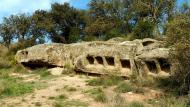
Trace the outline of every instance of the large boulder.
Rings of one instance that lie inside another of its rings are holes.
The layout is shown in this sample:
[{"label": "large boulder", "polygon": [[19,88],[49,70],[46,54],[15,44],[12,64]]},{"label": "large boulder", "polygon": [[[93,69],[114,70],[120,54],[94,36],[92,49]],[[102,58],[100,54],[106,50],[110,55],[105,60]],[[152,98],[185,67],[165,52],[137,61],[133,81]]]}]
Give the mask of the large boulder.
[{"label": "large boulder", "polygon": [[147,38],[142,40],[126,41],[125,42],[122,38],[118,38],[103,42],[103,41],[86,42],[70,44],[46,44],[38,45],[22,50],[18,51],[16,55],[16,60],[23,65],[32,69],[40,67],[56,68],[57,67],[62,68],[66,68],[70,67],[75,69],[77,71],[90,73],[103,74],[115,73],[115,74],[123,76],[129,76],[136,72],[140,74],[148,74],[153,73],[156,75],[160,74],[160,72],[167,72],[168,74],[171,65],[168,59],[168,49],[162,47],[163,42],[152,39]]}]

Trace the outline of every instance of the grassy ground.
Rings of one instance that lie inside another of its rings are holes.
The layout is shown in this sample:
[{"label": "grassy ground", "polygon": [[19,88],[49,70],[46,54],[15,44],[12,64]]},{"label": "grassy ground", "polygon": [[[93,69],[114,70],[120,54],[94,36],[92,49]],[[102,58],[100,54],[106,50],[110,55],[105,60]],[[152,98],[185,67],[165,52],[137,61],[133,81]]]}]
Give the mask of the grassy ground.
[{"label": "grassy ground", "polygon": [[[15,73],[15,67],[14,69],[12,68],[3,68],[5,69],[0,69],[0,86],[1,84],[0,93],[0,98],[8,97],[12,97],[19,96],[23,95],[27,93],[32,93],[35,89],[39,89],[43,87],[46,84],[40,83],[42,82],[30,81],[26,82],[24,78],[18,75],[23,75],[23,70],[22,73],[17,73],[17,72]],[[26,71],[24,75],[31,75],[28,73]],[[13,76],[15,75],[13,74],[17,74],[17,76]],[[21,68],[16,68],[19,69]]]}]

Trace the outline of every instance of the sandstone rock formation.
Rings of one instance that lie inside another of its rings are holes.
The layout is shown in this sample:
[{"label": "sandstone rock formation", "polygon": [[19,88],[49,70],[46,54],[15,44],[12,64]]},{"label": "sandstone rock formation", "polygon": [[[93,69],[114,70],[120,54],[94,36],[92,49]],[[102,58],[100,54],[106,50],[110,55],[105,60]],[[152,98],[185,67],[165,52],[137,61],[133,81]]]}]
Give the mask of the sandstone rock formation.
[{"label": "sandstone rock formation", "polygon": [[22,50],[18,51],[16,55],[16,60],[20,63],[29,68],[33,69],[41,67],[56,68],[56,67],[63,68],[74,68],[76,72],[80,71],[81,72],[93,73],[98,74],[105,74],[114,73],[118,75],[125,76],[131,76],[134,72],[140,75],[144,75],[149,74],[156,76],[163,75],[169,75],[170,71],[171,64],[168,58],[169,52],[167,48],[163,48],[163,42],[152,39],[147,38],[142,40],[126,41],[122,40],[122,38],[118,38],[114,39],[104,42],[102,41],[86,42],[70,44],[46,44],[38,45]]}]

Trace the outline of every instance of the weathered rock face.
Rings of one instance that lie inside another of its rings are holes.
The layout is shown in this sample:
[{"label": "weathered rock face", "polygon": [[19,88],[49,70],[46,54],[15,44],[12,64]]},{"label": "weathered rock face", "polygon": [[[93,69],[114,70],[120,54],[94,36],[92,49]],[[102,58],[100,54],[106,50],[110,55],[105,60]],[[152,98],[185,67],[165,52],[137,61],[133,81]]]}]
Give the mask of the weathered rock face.
[{"label": "weathered rock face", "polygon": [[168,59],[169,50],[165,48],[162,48],[163,43],[159,41],[152,39],[148,39],[129,41],[124,41],[120,38],[116,41],[113,39],[106,42],[97,41],[91,42],[86,42],[71,44],[46,44],[34,46],[23,50],[18,51],[16,55],[16,60],[20,63],[27,67],[33,68],[40,67],[46,67],[53,68],[58,67],[62,68],[71,67],[78,71],[90,73],[102,74],[115,73],[122,76],[130,76],[134,72],[141,74],[149,74],[157,76],[162,74],[167,75],[169,74],[171,65]]}]

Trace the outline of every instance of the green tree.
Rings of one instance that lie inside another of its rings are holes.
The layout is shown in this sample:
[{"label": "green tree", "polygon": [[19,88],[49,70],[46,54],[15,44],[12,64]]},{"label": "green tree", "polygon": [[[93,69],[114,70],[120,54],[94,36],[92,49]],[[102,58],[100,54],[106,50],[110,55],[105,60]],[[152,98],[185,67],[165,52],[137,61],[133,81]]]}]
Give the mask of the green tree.
[{"label": "green tree", "polygon": [[134,27],[133,34],[134,37],[132,37],[138,39],[149,38],[153,38],[153,31],[154,27],[151,22],[147,21],[139,21],[137,25]]},{"label": "green tree", "polygon": [[[117,35],[114,34],[120,34],[118,36],[122,33],[123,33],[122,31],[126,32],[127,28],[125,28],[130,26],[125,26],[128,24],[127,21],[124,20],[126,19],[125,16],[127,16],[123,13],[125,13],[124,9],[125,9],[122,4],[121,0],[91,0],[91,1],[89,4],[90,9],[89,9],[88,13],[88,17],[87,26],[85,30],[86,31],[88,35],[94,36],[100,39],[108,39]],[[113,34],[112,30],[115,29]],[[108,35],[111,34],[113,35]]]},{"label": "green tree", "polygon": [[82,31],[84,28],[85,23],[84,20],[84,11],[78,10],[72,7],[67,3],[62,4],[56,3],[55,3],[51,5],[51,10],[49,11],[39,10],[35,11],[35,12],[32,17],[32,33],[38,40],[39,41],[44,42],[44,37],[49,38],[52,42],[63,43],[67,43],[76,42],[79,38],[80,40],[80,35]]},{"label": "green tree", "polygon": [[55,25],[54,26],[53,20],[52,20],[49,12],[42,10],[37,10],[37,12],[36,10],[32,16],[32,24],[31,29],[32,35],[34,39],[34,40],[38,40],[38,43],[44,43],[45,41],[45,36],[46,38],[50,38],[49,36]]},{"label": "green tree", "polygon": [[0,26],[0,35],[2,39],[2,44],[8,48],[9,48],[9,47],[11,43],[14,38],[14,35],[9,25],[5,23],[7,21],[4,17],[4,24],[3,22]]},{"label": "green tree", "polygon": [[[110,32],[113,37],[121,35],[125,35],[131,33],[135,36],[132,38],[140,38],[151,37],[160,35],[164,25],[172,16],[173,12],[176,2],[175,0],[92,0],[89,4],[89,13],[88,11],[89,20],[87,23],[86,31],[88,35],[93,35],[99,38],[103,37],[106,38],[110,38]],[[116,31],[113,34],[112,30]]]},{"label": "green tree", "polygon": [[9,17],[4,18],[3,23],[1,23],[5,26],[9,27],[10,31],[8,31],[12,33],[12,36],[13,34],[15,38],[18,39],[19,42],[28,38],[29,36],[29,30],[31,23],[30,17],[24,14],[20,14],[22,15],[12,15]]},{"label": "green tree", "polygon": [[[162,26],[172,17],[174,8],[176,3],[176,0],[133,0],[133,1],[129,7],[129,12],[128,10],[129,16],[130,18],[135,25],[136,26],[134,31],[135,36],[138,37],[138,35],[144,35],[143,33],[145,33],[145,36],[146,38],[148,33],[149,34],[148,36],[152,37],[152,35],[157,36],[161,35],[160,34],[160,30],[158,29],[162,29]],[[140,34],[138,34],[142,32],[136,32],[135,33],[136,29],[142,31],[145,29],[146,29],[147,32],[143,32]],[[148,24],[147,26],[143,26],[146,24]],[[144,28],[145,27],[146,27],[148,28]],[[152,33],[149,32],[151,31]],[[137,28],[138,27],[140,28]]]},{"label": "green tree", "polygon": [[19,42],[22,41],[26,40],[27,39],[31,37],[29,37],[30,35],[29,31],[31,24],[31,18],[28,16],[24,14],[20,14],[22,15],[11,15],[9,18],[10,22],[11,20],[13,24],[13,30],[14,28],[15,35]]},{"label": "green tree", "polygon": [[190,11],[189,13],[183,14],[181,14],[175,17],[174,20],[169,23],[168,28],[166,33],[167,37],[168,47],[169,45],[171,47],[170,52],[170,59],[172,60],[174,68],[172,70],[174,81],[177,81],[180,87],[180,91],[185,92],[186,92],[189,90],[190,90],[190,53]]},{"label": "green tree", "polygon": [[36,40],[38,36],[37,34],[33,32],[35,27],[34,26],[34,20],[32,20],[31,16],[27,16],[26,14],[21,14],[19,15],[12,15],[8,17],[4,18],[4,19],[1,25],[0,29],[0,33],[4,44],[5,44],[8,48],[11,43],[13,40],[15,44],[17,40],[18,42],[18,48],[23,48],[34,45],[36,44]]},{"label": "green tree", "polygon": [[[72,7],[67,3],[61,4],[56,3],[52,4],[50,13],[54,26],[51,30],[50,32],[50,36],[53,42],[68,43],[69,43],[69,37],[71,33],[72,28],[79,29],[81,28],[81,25],[83,21],[83,16],[81,16],[80,10],[78,10]],[[81,34],[77,34],[77,36],[79,35]]]}]

